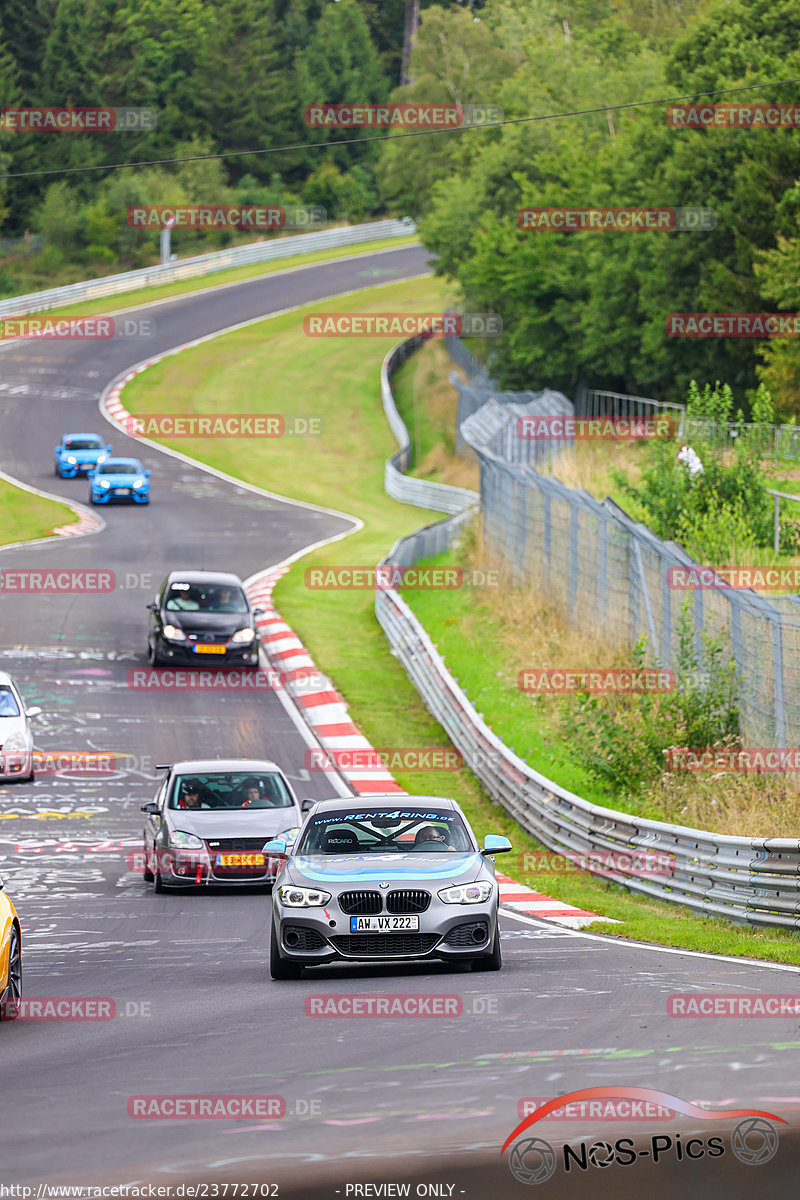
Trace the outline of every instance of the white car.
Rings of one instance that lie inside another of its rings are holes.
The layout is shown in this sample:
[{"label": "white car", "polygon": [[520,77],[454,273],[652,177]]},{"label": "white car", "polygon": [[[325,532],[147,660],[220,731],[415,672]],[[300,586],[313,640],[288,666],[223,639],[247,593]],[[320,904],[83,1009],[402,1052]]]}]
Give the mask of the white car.
[{"label": "white car", "polygon": [[34,780],[34,740],[29,721],[42,713],[41,707],[27,708],[20,692],[10,675],[0,670],[0,780],[12,778]]}]

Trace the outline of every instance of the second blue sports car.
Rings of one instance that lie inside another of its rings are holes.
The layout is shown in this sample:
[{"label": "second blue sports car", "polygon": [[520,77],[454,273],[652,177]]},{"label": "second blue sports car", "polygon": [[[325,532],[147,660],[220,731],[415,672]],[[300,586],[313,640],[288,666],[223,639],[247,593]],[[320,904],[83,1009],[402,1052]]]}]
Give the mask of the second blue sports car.
[{"label": "second blue sports car", "polygon": [[128,501],[141,504],[149,503],[150,478],[150,469],[145,470],[138,459],[108,458],[98,464],[96,468],[89,472],[91,486],[89,499],[92,504],[103,504],[112,501]]},{"label": "second blue sports car", "polygon": [[99,435],[91,433],[64,434],[60,443],[54,449],[54,475],[63,478],[73,478],[80,474],[86,474],[111,455],[112,446],[105,443]]}]

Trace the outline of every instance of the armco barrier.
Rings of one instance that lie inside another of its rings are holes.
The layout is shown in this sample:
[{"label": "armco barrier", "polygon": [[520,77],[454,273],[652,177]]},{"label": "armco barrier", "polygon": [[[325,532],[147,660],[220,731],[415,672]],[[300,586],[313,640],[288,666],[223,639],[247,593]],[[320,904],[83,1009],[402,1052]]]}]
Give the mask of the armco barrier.
[{"label": "armco barrier", "polygon": [[[614,854],[621,869],[620,856],[633,852],[667,855],[669,866],[666,874],[643,875],[632,870],[602,871],[603,877],[650,897],[688,907],[697,912],[757,926],[800,927],[800,839],[733,837],[641,818],[591,804],[541,775],[515,754],[490,729],[450,673],[422,625],[396,590],[381,588],[375,592],[375,614],[392,647],[427,706],[491,797],[501,803],[520,825],[551,850],[569,855]],[[381,564],[406,566],[446,550],[472,515],[468,509],[398,541]]]},{"label": "armco barrier", "polygon": [[44,311],[65,305],[118,294],[151,286],[205,275],[233,267],[291,257],[316,251],[405,236],[416,232],[413,221],[388,219],[369,224],[324,230],[235,247],[164,264],[0,300],[0,318]]}]

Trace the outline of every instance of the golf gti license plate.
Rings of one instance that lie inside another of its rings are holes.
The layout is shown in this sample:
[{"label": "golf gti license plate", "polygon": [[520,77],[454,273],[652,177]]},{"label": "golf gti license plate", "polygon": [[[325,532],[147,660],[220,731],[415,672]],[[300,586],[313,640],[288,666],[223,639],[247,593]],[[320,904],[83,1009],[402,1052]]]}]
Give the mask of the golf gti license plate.
[{"label": "golf gti license plate", "polygon": [[350,933],[360,933],[403,931],[419,931],[419,916],[353,916],[350,920]]},{"label": "golf gti license plate", "polygon": [[201,644],[196,644],[193,650],[197,653],[214,654],[225,654],[225,645]]},{"label": "golf gti license plate", "polygon": [[263,867],[266,861],[264,855],[259,853],[241,853],[239,854],[218,854],[216,857],[216,865],[223,867]]}]

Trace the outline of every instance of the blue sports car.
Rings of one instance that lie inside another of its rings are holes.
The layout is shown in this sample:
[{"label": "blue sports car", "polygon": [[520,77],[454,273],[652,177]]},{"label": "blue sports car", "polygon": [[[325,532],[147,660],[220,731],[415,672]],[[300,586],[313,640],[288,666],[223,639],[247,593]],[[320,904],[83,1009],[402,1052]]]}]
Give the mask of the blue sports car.
[{"label": "blue sports car", "polygon": [[294,844],[289,834],[266,842],[262,852],[284,860],[273,890],[270,971],[273,979],[298,979],[303,968],[342,960],[403,962],[436,959],[466,963],[478,970],[499,970],[502,964],[498,918],[499,893],[492,856],[512,849],[504,836],[488,835],[481,849],[459,806],[451,798],[382,795],[316,802]]},{"label": "blue sports car", "polygon": [[89,500],[93,504],[103,504],[112,501],[128,501],[141,504],[149,504],[150,476],[150,469],[145,470],[138,459],[107,458],[89,473],[91,487]]},{"label": "blue sports car", "polygon": [[100,436],[92,433],[73,433],[63,435],[60,444],[54,448],[54,475],[63,478],[73,478],[82,473],[86,474],[101,462],[109,457],[112,451],[112,446],[105,443]]}]

